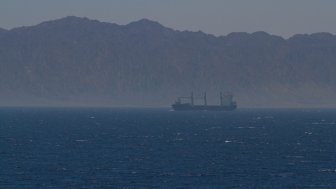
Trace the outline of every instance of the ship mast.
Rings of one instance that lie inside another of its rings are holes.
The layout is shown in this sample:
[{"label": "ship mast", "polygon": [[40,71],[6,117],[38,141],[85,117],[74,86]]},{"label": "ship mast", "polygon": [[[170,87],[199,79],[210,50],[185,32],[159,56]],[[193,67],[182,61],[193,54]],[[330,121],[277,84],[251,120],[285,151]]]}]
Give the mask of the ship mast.
[{"label": "ship mast", "polygon": [[220,94],[220,105],[223,106],[223,95],[221,91]]},{"label": "ship mast", "polygon": [[206,91],[204,94],[204,105],[207,106],[207,100]]},{"label": "ship mast", "polygon": [[192,91],[191,93],[191,98],[190,96],[191,101],[191,105],[194,105],[194,96]]}]

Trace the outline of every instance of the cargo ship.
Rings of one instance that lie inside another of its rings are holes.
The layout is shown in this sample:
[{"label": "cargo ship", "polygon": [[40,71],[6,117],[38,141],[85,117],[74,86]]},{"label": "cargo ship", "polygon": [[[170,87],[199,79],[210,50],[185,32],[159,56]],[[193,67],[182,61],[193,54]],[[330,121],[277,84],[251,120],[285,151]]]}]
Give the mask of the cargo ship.
[{"label": "cargo ship", "polygon": [[[223,94],[221,91],[220,96],[220,104],[218,105],[208,105],[207,102],[207,96],[205,92],[203,96],[204,97],[199,97],[203,99],[204,104],[202,105],[197,105],[193,102],[195,102],[195,98],[192,92],[190,96],[191,97],[178,97],[175,103],[173,104],[172,105],[172,109],[176,111],[232,111],[236,109],[237,107],[237,103],[233,100],[233,96],[232,94],[228,92]],[[187,100],[187,102],[184,101]]]}]

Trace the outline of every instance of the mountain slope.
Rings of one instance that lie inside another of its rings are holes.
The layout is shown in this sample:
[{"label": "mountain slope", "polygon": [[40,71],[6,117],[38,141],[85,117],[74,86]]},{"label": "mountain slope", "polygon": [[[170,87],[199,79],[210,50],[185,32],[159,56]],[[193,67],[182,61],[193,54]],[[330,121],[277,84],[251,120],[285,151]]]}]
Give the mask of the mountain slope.
[{"label": "mountain slope", "polygon": [[220,91],[227,90],[233,91],[240,105],[245,106],[332,106],[336,105],[335,93],[336,89],[336,37],[328,33],[318,33],[310,35],[296,35],[286,40],[277,36],[270,35],[264,32],[246,33],[233,33],[226,36],[217,37],[200,32],[177,31],[167,28],[156,22],[144,19],[125,25],[111,24],[74,16],[46,22],[34,26],[17,28],[0,33],[0,103],[7,105],[133,105],[168,105],[174,100],[175,96],[186,95],[191,91],[198,93],[208,90],[210,97],[210,102],[216,103],[215,95]]}]

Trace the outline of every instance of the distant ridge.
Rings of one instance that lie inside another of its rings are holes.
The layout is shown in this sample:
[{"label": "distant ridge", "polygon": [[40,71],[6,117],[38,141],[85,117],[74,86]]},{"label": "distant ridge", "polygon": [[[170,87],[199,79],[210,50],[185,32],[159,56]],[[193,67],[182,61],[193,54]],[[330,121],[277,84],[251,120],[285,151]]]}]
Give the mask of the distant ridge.
[{"label": "distant ridge", "polygon": [[0,34],[5,32],[8,31],[2,28],[0,28]]},{"label": "distant ridge", "polygon": [[140,19],[140,20],[132,22],[126,25],[128,27],[137,27],[135,28],[144,27],[155,28],[159,28],[161,29],[165,27],[159,23],[158,22],[147,19]]},{"label": "distant ridge", "polygon": [[[259,107],[334,107],[336,103],[336,36],[329,33],[299,34],[286,39],[262,31],[251,33],[237,32],[218,37],[201,32],[180,31],[168,28],[155,21],[143,19],[124,25],[114,24],[73,16],[45,22],[34,26],[27,26],[6,30],[0,29],[0,105],[88,105],[169,106],[175,97],[187,94],[191,91],[198,93],[206,91],[211,95],[226,90],[232,91],[236,97],[240,107],[244,106]],[[212,99],[218,99],[214,95]]]}]

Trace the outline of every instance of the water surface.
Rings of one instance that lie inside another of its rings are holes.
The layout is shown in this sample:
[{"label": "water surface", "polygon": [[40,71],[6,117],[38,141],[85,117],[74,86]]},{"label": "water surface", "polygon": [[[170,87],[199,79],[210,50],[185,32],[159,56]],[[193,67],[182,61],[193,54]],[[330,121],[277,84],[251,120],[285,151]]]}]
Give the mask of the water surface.
[{"label": "water surface", "polygon": [[0,188],[132,188],[264,188],[336,188],[336,110],[323,110],[247,109],[230,112],[173,112],[168,109],[149,109],[69,108],[1,108],[0,115]]}]

